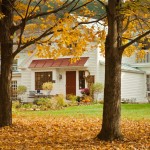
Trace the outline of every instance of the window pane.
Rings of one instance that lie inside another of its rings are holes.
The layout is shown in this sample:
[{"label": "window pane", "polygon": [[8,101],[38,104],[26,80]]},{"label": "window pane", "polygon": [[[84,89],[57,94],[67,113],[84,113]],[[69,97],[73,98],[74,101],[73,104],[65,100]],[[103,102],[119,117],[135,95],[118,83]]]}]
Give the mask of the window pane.
[{"label": "window pane", "polygon": [[81,89],[85,88],[85,77],[84,79],[85,75],[85,71],[79,71],[79,89]]},{"label": "window pane", "polygon": [[47,82],[51,82],[52,80],[52,72],[35,72],[35,90],[42,90],[42,87],[43,83]]},{"label": "window pane", "polygon": [[11,99],[13,100],[17,100],[17,81],[12,81],[11,84]]},{"label": "window pane", "polygon": [[147,91],[150,91],[150,75],[147,75]]},{"label": "window pane", "polygon": [[17,71],[18,69],[18,64],[17,66],[18,62],[18,59],[14,59],[13,62],[12,67],[12,71]]}]

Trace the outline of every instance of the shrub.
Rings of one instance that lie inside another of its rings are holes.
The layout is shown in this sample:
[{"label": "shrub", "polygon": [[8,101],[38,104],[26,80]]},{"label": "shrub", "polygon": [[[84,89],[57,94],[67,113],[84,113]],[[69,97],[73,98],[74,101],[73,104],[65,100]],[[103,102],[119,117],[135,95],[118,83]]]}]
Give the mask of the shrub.
[{"label": "shrub", "polygon": [[23,101],[23,93],[24,95],[27,90],[27,87],[23,85],[19,85],[17,89],[17,94],[20,95],[20,101]]},{"label": "shrub", "polygon": [[48,98],[38,98],[40,99],[36,99],[33,103],[37,105],[41,108],[42,111],[44,107],[44,111],[46,107],[47,109],[51,108],[52,104],[50,99]]},{"label": "shrub", "polygon": [[86,95],[90,95],[90,92],[89,88],[85,88],[81,90],[81,94]]},{"label": "shrub", "polygon": [[13,108],[17,109],[21,107],[21,103],[18,101],[13,101],[12,104],[12,108]]},{"label": "shrub", "polygon": [[20,95],[24,94],[27,90],[27,87],[23,85],[19,85],[17,89],[17,93]]},{"label": "shrub", "polygon": [[52,90],[53,88],[53,83],[51,82],[45,82],[44,84],[43,82],[42,89],[45,90]]},{"label": "shrub", "polygon": [[33,104],[31,103],[27,103],[29,104],[23,104],[22,103],[21,108],[29,109],[32,108]]},{"label": "shrub", "polygon": [[91,95],[94,99],[94,94],[96,94],[96,102],[98,98],[98,94],[102,92],[104,87],[103,88],[103,84],[101,83],[95,83],[91,85],[90,90]]},{"label": "shrub", "polygon": [[61,95],[57,95],[55,98],[55,99],[57,103],[57,108],[59,108],[65,106],[65,101],[64,96],[60,94]]},{"label": "shrub", "polygon": [[86,102],[87,103],[92,101],[92,97],[90,96],[84,96],[83,100],[82,101],[82,102]]}]

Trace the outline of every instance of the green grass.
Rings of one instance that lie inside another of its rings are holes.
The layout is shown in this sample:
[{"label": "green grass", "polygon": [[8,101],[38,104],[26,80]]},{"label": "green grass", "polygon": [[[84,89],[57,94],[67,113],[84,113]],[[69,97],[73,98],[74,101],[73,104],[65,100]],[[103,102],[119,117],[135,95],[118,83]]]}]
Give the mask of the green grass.
[{"label": "green grass", "polygon": [[[15,111],[14,114],[16,114],[21,115],[25,117],[26,116],[30,116],[37,117],[35,116],[41,117],[39,116],[44,117],[53,116],[57,117],[58,116],[81,117],[85,116],[92,117],[100,117],[101,119],[102,115],[103,105],[101,104],[94,104],[92,105],[73,106],[69,107],[59,110],[55,110],[43,111]],[[150,104],[122,104],[122,118],[137,119],[150,119]]]}]

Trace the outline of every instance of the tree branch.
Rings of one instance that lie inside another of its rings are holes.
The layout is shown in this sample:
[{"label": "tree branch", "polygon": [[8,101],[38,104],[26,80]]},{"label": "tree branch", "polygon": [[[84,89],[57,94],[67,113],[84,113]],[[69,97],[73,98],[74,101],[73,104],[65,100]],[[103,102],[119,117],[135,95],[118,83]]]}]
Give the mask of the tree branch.
[{"label": "tree branch", "polygon": [[105,3],[101,2],[103,1],[97,0],[106,10],[107,5],[106,7]]},{"label": "tree branch", "polygon": [[120,47],[119,50],[123,50],[134,43],[135,42],[136,42],[147,35],[150,34],[150,30],[148,30],[148,31],[134,39],[135,40],[132,40],[126,44]]},{"label": "tree branch", "polygon": [[41,0],[35,5],[35,6],[31,12],[30,12],[28,16],[30,16],[34,11],[37,7],[38,5],[39,7],[39,4],[43,1]]},{"label": "tree branch", "polygon": [[72,9],[73,10],[69,12],[75,11],[83,7],[92,2],[94,1],[92,0],[76,8]]},{"label": "tree branch", "polygon": [[80,22],[74,27],[72,28],[74,29],[80,25],[85,24],[89,24],[99,22],[101,20],[102,20],[107,17],[107,15],[103,15],[105,16],[102,16],[98,19],[92,21],[86,22]]},{"label": "tree branch", "polygon": [[[26,19],[26,21],[33,20],[31,19],[36,19],[36,18],[48,15],[55,13],[56,13],[69,6],[75,1],[73,0],[71,2],[67,4],[65,1],[65,4],[64,4],[60,7],[57,9],[53,10],[49,12],[45,12],[39,13],[35,15],[35,14],[31,16],[28,16]],[[16,26],[13,26],[12,29],[13,32],[17,31],[23,24],[23,22],[22,22]]]},{"label": "tree branch", "polygon": [[76,7],[80,0],[77,0],[77,1],[74,6],[73,6],[69,12],[72,12],[75,7]]}]

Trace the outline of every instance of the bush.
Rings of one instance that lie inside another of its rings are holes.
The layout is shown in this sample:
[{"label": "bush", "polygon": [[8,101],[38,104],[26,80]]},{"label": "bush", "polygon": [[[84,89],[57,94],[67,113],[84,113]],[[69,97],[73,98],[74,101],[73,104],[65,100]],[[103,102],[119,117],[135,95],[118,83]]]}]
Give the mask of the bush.
[{"label": "bush", "polygon": [[55,99],[57,104],[57,108],[59,108],[65,106],[65,101],[64,96],[60,94],[60,95],[55,96]]},{"label": "bush", "polygon": [[92,97],[90,96],[84,96],[82,102],[83,102],[87,103],[92,101]]},{"label": "bush", "polygon": [[23,94],[27,91],[27,87],[23,85],[19,85],[17,89],[17,91],[18,95],[22,95]]},{"label": "bush", "polygon": [[18,101],[13,101],[12,104],[12,108],[13,108],[17,109],[21,107],[21,103]]},{"label": "bush", "polygon": [[96,94],[96,101],[97,103],[98,95],[100,92],[101,94],[104,88],[102,83],[95,83],[91,85],[90,90],[91,95],[94,100],[94,94]]},{"label": "bush", "polygon": [[90,95],[90,90],[87,88],[85,88],[81,90],[81,94],[86,95]]},{"label": "bush", "polygon": [[45,82],[44,84],[43,82],[42,89],[45,90],[50,90],[50,92],[53,88],[53,83],[51,82]]},{"label": "bush", "polygon": [[37,99],[32,103],[35,104],[40,107],[41,110],[46,110],[51,108],[52,106],[51,100],[48,98],[41,98]]}]

